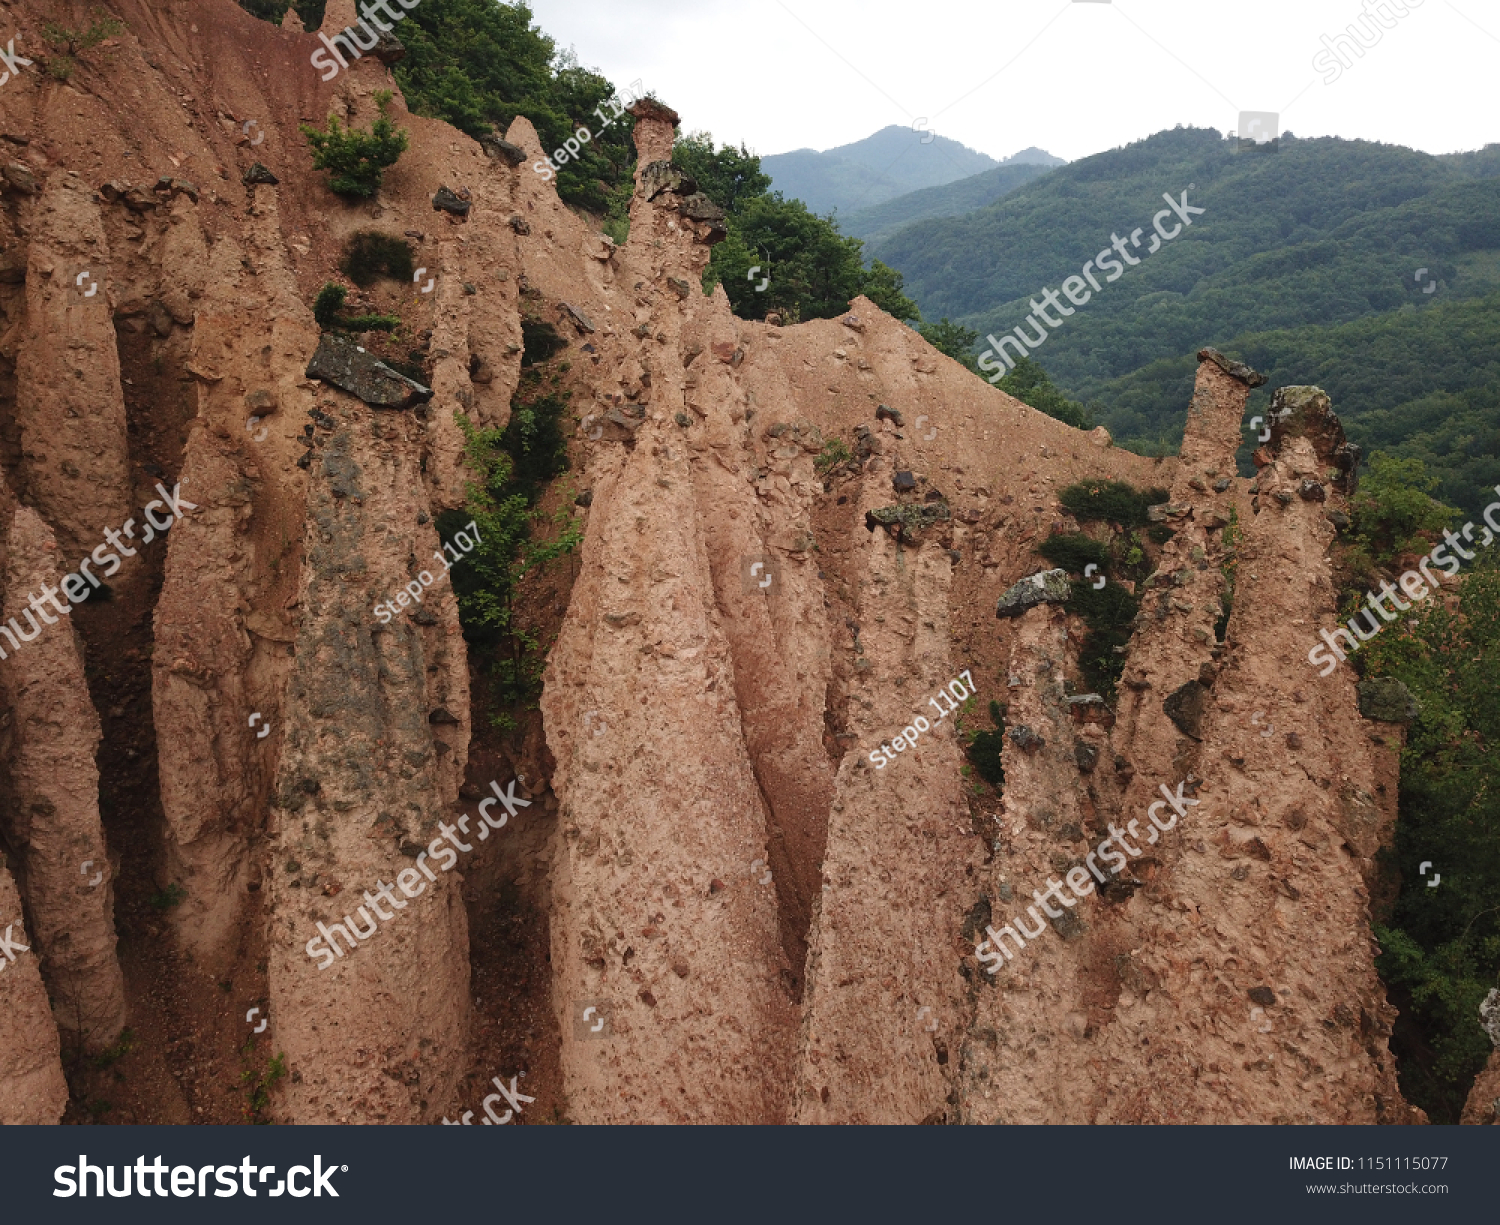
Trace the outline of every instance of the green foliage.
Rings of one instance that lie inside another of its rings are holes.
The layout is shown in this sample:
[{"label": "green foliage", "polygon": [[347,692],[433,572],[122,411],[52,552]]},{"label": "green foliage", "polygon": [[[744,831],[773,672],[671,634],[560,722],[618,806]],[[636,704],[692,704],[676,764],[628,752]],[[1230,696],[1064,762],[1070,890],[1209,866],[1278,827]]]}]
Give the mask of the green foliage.
[{"label": "green foliage", "polygon": [[83,52],[90,50],[126,29],[125,24],[97,6],[91,12],[92,20],[88,26],[81,29],[72,29],[53,21],[42,23],[42,38],[49,45],[63,48],[63,54],[42,57],[45,69],[54,79],[65,82],[71,79],[76,65],[76,57]]},{"label": "green foliage", "polygon": [[336,326],[352,332],[375,331],[394,332],[401,322],[399,316],[373,313],[348,317]]},{"label": "green foliage", "polygon": [[92,22],[82,29],[71,29],[53,21],[43,22],[42,37],[50,45],[62,47],[66,56],[71,58],[95,47],[126,29],[125,24],[101,8],[96,7],[91,12]]},{"label": "green foliage", "polygon": [[321,26],[327,0],[250,0],[237,0],[240,6],[253,16],[280,25],[288,8],[295,8],[306,30],[315,31]]},{"label": "green foliage", "polygon": [[567,392],[561,396],[547,395],[529,402],[517,401],[513,403],[511,419],[500,437],[500,446],[513,461],[509,481],[511,487],[525,496],[529,504],[534,504],[540,496],[544,485],[567,469],[567,443],[562,424],[567,405]]},{"label": "green foliage", "polygon": [[354,232],[346,242],[339,268],[357,285],[366,289],[382,275],[407,284],[412,282],[414,268],[412,248],[406,239],[372,230],[362,230]]},{"label": "green foliage", "polygon": [[[267,1122],[261,1115],[269,1104],[271,1091],[286,1074],[286,1057],[283,1051],[268,1061],[264,1069],[258,1072],[252,1067],[244,1069],[241,1073],[241,1081],[246,1087],[247,1099],[243,1114],[252,1124],[262,1124]],[[242,1049],[242,1054],[249,1055],[253,1053],[255,1045],[253,1035]]]},{"label": "green foliage", "polygon": [[121,1031],[115,1043],[94,1055],[91,1061],[95,1069],[101,1070],[110,1067],[135,1049],[136,1042],[133,1030],[127,1027]]},{"label": "green foliage", "polygon": [[750,153],[742,143],[738,149],[728,144],[716,150],[711,136],[708,132],[698,131],[677,139],[673,151],[672,162],[694,178],[700,190],[729,213],[735,213],[749,200],[764,197],[771,189],[771,177],[760,170],[760,158]]},{"label": "green foliage", "polygon": [[1221,538],[1225,559],[1220,566],[1224,580],[1224,586],[1221,598],[1221,612],[1215,623],[1214,632],[1217,641],[1225,642],[1228,622],[1232,612],[1239,564],[1238,547],[1245,535],[1239,524],[1237,509],[1231,506],[1228,523],[1222,528]]},{"label": "green foliage", "polygon": [[402,323],[398,316],[373,313],[346,317],[341,314],[347,295],[346,288],[332,283],[325,283],[319,293],[314,305],[314,320],[325,329],[336,329],[354,332],[367,331],[393,331]]},{"label": "green foliage", "polygon": [[1351,538],[1358,557],[1351,556],[1351,562],[1366,569],[1390,562],[1407,552],[1426,553],[1430,539],[1442,534],[1459,511],[1443,505],[1430,496],[1439,483],[1420,460],[1378,452],[1370,457],[1367,473],[1362,474],[1354,497],[1350,500]]},{"label": "green foliage", "polygon": [[170,882],[166,889],[155,894],[148,898],[148,904],[158,911],[164,912],[178,906],[188,896],[185,888],[176,882]]},{"label": "green foliage", "polygon": [[329,171],[328,187],[337,194],[361,198],[373,197],[380,187],[385,169],[394,164],[408,147],[407,131],[395,129],[386,112],[391,96],[388,91],[378,91],[375,96],[379,113],[369,131],[355,127],[343,128],[336,115],[329,115],[327,129],[319,129],[306,124],[298,125],[314,151],[313,164],[315,169]]},{"label": "green foliage", "polygon": [[[465,437],[465,460],[476,479],[466,483],[466,509],[446,512],[438,518],[439,535],[446,539],[472,519],[479,529],[480,544],[450,573],[465,634],[472,643],[508,643],[508,657],[496,660],[504,702],[530,701],[541,679],[536,640],[516,623],[514,604],[520,582],[528,572],[575,550],[583,534],[567,507],[549,517],[535,508],[546,484],[567,468],[566,443],[561,424],[566,408],[565,397],[548,395],[526,401],[519,397],[512,404],[512,419],[504,431],[476,429],[464,414],[455,415]],[[545,539],[534,538],[538,527],[552,529]]]},{"label": "green foliage", "polygon": [[1066,606],[1070,612],[1080,616],[1090,629],[1079,649],[1079,666],[1085,685],[1108,700],[1113,697],[1124,667],[1125,656],[1114,649],[1128,646],[1141,600],[1119,583],[1111,582],[1098,591],[1089,583],[1074,583]]},{"label": "green foliage", "polygon": [[945,184],[912,191],[876,205],[838,214],[840,227],[845,232],[865,240],[869,249],[876,250],[906,225],[930,218],[959,216],[990,204],[1024,184],[1049,172],[1051,167],[1035,164],[1018,163],[998,167]]},{"label": "green foliage", "polygon": [[923,323],[917,329],[924,339],[934,348],[978,374],[975,352],[978,332],[951,321],[946,316],[939,321]]},{"label": "green foliage", "polygon": [[324,329],[336,327],[347,296],[347,290],[342,286],[332,283],[325,283],[315,300],[314,309],[315,321]]},{"label": "green foliage", "polygon": [[969,734],[965,755],[983,780],[997,791],[1003,790],[1004,774],[1001,754],[1004,740],[1004,722],[1003,713],[998,702],[992,699],[988,705],[989,714],[994,728],[977,730]]},{"label": "green foliage", "polygon": [[1102,572],[1109,565],[1111,551],[1107,545],[1081,533],[1070,533],[1050,536],[1035,549],[1055,567],[1061,568],[1073,575],[1082,575],[1089,564],[1095,564]]},{"label": "green foliage", "polygon": [[965,215],[920,221],[871,246],[873,254],[904,271],[908,291],[929,318],[944,314],[984,334],[1010,331],[1029,314],[1029,300],[1078,270],[1116,234],[1149,224],[1165,189],[1209,209],[1169,244],[1110,283],[1047,338],[1044,355],[1049,372],[1066,394],[1090,404],[1121,446],[1147,454],[1169,454],[1176,446],[1195,379],[1197,350],[1208,342],[1268,375],[1268,385],[1253,394],[1246,415],[1262,414],[1275,386],[1315,383],[1329,393],[1351,439],[1366,450],[1422,459],[1439,479],[1438,498],[1473,514],[1500,477],[1500,177],[1494,173],[1500,146],[1473,155],[1436,157],[1395,146],[1336,139],[1284,139],[1275,157],[1242,157],[1214,130],[1174,130],[1058,168]]},{"label": "green foliage", "polygon": [[[835,317],[847,311],[849,301],[861,291],[865,280],[858,240],[843,238],[829,220],[815,216],[799,201],[787,201],[775,194],[748,199],[728,219],[728,238],[714,247],[704,279],[705,290],[721,280],[735,312],[745,318],[759,317],[772,310],[779,311],[788,322]],[[754,286],[769,273],[771,280],[765,291],[756,293]],[[750,266],[760,264],[761,272],[753,283],[747,274]]]},{"label": "green foliage", "polygon": [[529,5],[488,0],[423,0],[399,27],[408,54],[393,70],[413,113],[443,119],[475,138],[506,129],[518,115],[531,120],[545,150],[556,150],[582,126],[593,138],[556,173],[558,196],[571,205],[620,219],[634,185],[633,117],[627,112],[603,125],[614,110],[604,104],[616,94],[615,87],[599,73],[580,66],[571,52],[559,51],[554,41],[533,25]]},{"label": "green foliage", "polygon": [[[1461,582],[1456,610],[1437,599],[1420,603],[1363,648],[1367,675],[1398,677],[1422,706],[1402,754],[1400,802],[1395,851],[1403,886],[1387,925],[1375,929],[1383,951],[1376,964],[1402,1012],[1391,1045],[1398,1055],[1402,1092],[1438,1123],[1456,1123],[1468,1091],[1492,1048],[1478,1020],[1478,1005],[1491,987],[1500,986],[1500,694],[1500,572],[1491,565],[1472,570]],[[1417,869],[1427,859],[1443,874],[1441,888],[1429,889]]]},{"label": "green foliage", "polygon": [[[915,303],[905,294],[903,276],[879,260],[864,268],[861,241],[841,235],[832,218],[815,215],[801,202],[768,190],[770,179],[760,169],[760,159],[741,146],[716,149],[710,134],[697,132],[676,141],[672,161],[695,178],[701,191],[726,210],[726,239],[715,245],[702,280],[705,293],[721,282],[736,314],[743,318],[760,318],[774,310],[788,323],[839,316],[847,311],[850,300],[862,293],[894,317],[905,320],[921,319]],[[769,275],[769,285],[759,292],[755,287]]]},{"label": "green foliage", "polygon": [[1028,357],[1021,357],[1016,360],[1014,368],[996,384],[1008,394],[1060,421],[1079,429],[1091,430],[1096,424],[1088,410],[1082,405],[1069,400],[1055,387],[1040,364]]},{"label": "green foliage", "polygon": [[1139,490],[1127,483],[1108,480],[1097,480],[1074,484],[1063,489],[1059,494],[1059,500],[1066,510],[1081,522],[1104,520],[1125,528],[1142,527],[1148,523],[1147,511],[1150,506],[1167,501],[1170,493],[1162,488]]},{"label": "green foliage", "polygon": [[522,369],[546,362],[567,346],[567,342],[551,323],[523,318],[521,324],[523,342]]},{"label": "green foliage", "polygon": [[914,302],[903,293],[904,281],[903,275],[876,259],[872,261],[865,274],[862,292],[886,313],[899,320],[921,320],[920,312]]},{"label": "green foliage", "polygon": [[832,468],[851,459],[852,454],[847,445],[840,439],[832,439],[825,444],[814,461],[816,470],[820,473],[826,473]]},{"label": "green foliage", "polygon": [[[1116,581],[1107,582],[1104,588],[1096,590],[1091,581],[1073,581],[1066,607],[1084,620],[1089,630],[1079,648],[1079,666],[1085,686],[1108,699],[1113,696],[1124,667],[1124,655],[1114,649],[1128,646],[1141,600]],[[1080,533],[1052,535],[1037,545],[1035,550],[1055,566],[1081,578],[1090,564],[1100,567],[1098,572],[1112,579],[1121,574],[1137,576],[1146,563],[1146,554],[1136,533],[1120,533],[1110,545]],[[1161,491],[1140,495],[1129,486],[1106,481],[1102,490],[1099,483],[1071,487],[1062,494],[1065,506],[1071,501],[1091,513],[1074,515],[1080,518],[1110,518],[1123,512],[1132,513],[1137,505],[1134,499]]]}]

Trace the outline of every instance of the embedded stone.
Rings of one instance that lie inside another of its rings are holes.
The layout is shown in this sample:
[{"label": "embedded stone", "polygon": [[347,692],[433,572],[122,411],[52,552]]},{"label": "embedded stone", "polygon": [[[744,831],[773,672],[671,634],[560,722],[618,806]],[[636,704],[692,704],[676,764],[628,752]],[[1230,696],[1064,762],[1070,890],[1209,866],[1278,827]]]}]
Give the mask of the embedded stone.
[{"label": "embedded stone", "polygon": [[880,508],[866,512],[866,527],[872,531],[877,527],[883,527],[898,541],[907,541],[924,530],[951,519],[951,512],[945,503],[923,506],[899,505]]},{"label": "embedded stone", "polygon": [[585,315],[571,304],[565,301],[560,301],[559,307],[582,333],[595,333],[595,328]]},{"label": "embedded stone", "polygon": [[1167,697],[1162,704],[1164,712],[1184,735],[1196,740],[1200,739],[1201,726],[1207,703],[1208,689],[1195,680],[1186,683]]},{"label": "embedded stone", "polygon": [[372,407],[399,410],[412,408],[433,398],[433,391],[387,366],[348,337],[335,333],[324,333],[305,373],[305,377],[321,379],[355,396]]},{"label": "embedded stone", "polygon": [[996,617],[1003,619],[1018,617],[1030,609],[1046,603],[1064,604],[1071,596],[1071,587],[1065,570],[1059,568],[1041,572],[1023,579],[1012,586],[998,599]]},{"label": "embedded stone", "polygon": [[242,175],[242,184],[249,186],[258,184],[277,185],[280,180],[266,167],[258,161],[253,163]]},{"label": "embedded stone", "polygon": [[518,166],[526,160],[526,153],[522,148],[496,135],[482,135],[477,139],[487,157],[498,160],[504,160],[512,166]]},{"label": "embedded stone", "polygon": [[694,178],[667,160],[660,160],[648,164],[640,173],[640,188],[649,202],[664,192],[671,191],[685,198],[698,192],[698,184]]},{"label": "embedded stone", "polygon": [[0,170],[6,185],[10,188],[25,195],[34,195],[40,191],[40,184],[30,169],[20,162],[12,161],[5,164]]},{"label": "embedded stone", "polygon": [[471,207],[470,203],[445,186],[440,187],[431,202],[434,209],[448,212],[461,217],[466,217]]}]

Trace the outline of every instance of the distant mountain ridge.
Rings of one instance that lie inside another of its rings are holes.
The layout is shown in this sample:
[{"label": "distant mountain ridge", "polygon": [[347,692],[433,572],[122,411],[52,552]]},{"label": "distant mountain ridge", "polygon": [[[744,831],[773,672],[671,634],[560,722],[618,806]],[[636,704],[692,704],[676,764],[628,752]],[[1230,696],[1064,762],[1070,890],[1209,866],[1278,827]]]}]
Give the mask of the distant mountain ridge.
[{"label": "distant mountain ridge", "polygon": [[907,193],[876,205],[840,215],[838,221],[841,232],[865,240],[868,255],[880,259],[880,244],[908,224],[926,219],[959,216],[991,204],[1006,194],[1050,172],[1052,167],[1045,163],[1019,160],[1020,154],[995,168],[951,183]]},{"label": "distant mountain ridge", "polygon": [[946,137],[892,124],[862,140],[820,152],[808,148],[761,157],[761,169],[772,177],[773,188],[789,198],[801,199],[814,213],[845,213],[868,208],[921,189],[938,187],[1008,165],[1053,165],[1064,164],[1042,150],[1030,147],[1001,162]]}]

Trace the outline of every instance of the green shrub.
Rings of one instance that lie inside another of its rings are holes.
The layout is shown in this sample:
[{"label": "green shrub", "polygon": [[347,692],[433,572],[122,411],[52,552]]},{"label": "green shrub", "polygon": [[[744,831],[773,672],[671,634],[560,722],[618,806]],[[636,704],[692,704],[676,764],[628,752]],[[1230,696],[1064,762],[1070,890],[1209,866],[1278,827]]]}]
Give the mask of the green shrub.
[{"label": "green shrub", "polygon": [[1375,452],[1350,504],[1352,547],[1348,558],[1356,570],[1365,571],[1390,563],[1406,552],[1427,552],[1429,538],[1443,532],[1459,512],[1431,497],[1438,484],[1438,477],[1429,473],[1421,460]]},{"label": "green shrub", "polygon": [[313,163],[315,169],[330,171],[328,186],[336,194],[365,198],[374,196],[380,187],[385,169],[394,164],[408,147],[408,136],[405,130],[396,130],[386,113],[391,96],[389,91],[380,91],[375,96],[379,113],[370,130],[343,127],[336,116],[330,114],[326,131],[304,124],[298,126],[314,150]]},{"label": "green shrub", "polygon": [[1142,491],[1124,482],[1104,480],[1078,483],[1061,490],[1058,501],[1080,522],[1104,520],[1125,528],[1143,527],[1150,523],[1146,512],[1150,506],[1168,501],[1169,493],[1166,489],[1153,488]]},{"label": "green shrub", "polygon": [[371,230],[354,232],[346,242],[340,268],[358,287],[368,288],[382,275],[407,284],[412,282],[414,267],[412,249],[409,243],[403,238]]},{"label": "green shrub", "polygon": [[344,306],[348,291],[344,287],[331,283],[325,283],[318,295],[314,307],[315,321],[325,329],[338,327],[340,313]]},{"label": "green shrub", "polygon": [[815,459],[815,467],[818,472],[825,473],[834,467],[852,459],[852,454],[847,445],[841,439],[833,439],[826,443]]},{"label": "green shrub", "polygon": [[523,343],[522,366],[528,368],[547,361],[567,346],[568,342],[561,336],[553,325],[544,321],[523,319],[521,323]]},{"label": "green shrub", "polygon": [[977,374],[978,370],[974,349],[979,335],[977,331],[952,322],[945,315],[940,321],[923,323],[917,328],[920,335],[933,347]]},{"label": "green shrub", "polygon": [[1082,575],[1089,564],[1094,564],[1102,571],[1107,568],[1110,558],[1110,551],[1107,545],[1078,532],[1047,537],[1035,550],[1055,566],[1075,575]]},{"label": "green shrub", "polygon": [[315,321],[325,329],[351,331],[394,331],[401,323],[399,316],[373,313],[347,317],[340,315],[347,297],[347,289],[332,283],[326,283],[320,291],[314,305]]},{"label": "green shrub", "polygon": [[[1457,607],[1437,598],[1418,603],[1361,650],[1368,677],[1395,677],[1408,687],[1421,707],[1401,755],[1398,817],[1395,827],[1395,862],[1402,884],[1392,912],[1375,930],[1382,952],[1375,963],[1400,1014],[1391,1040],[1403,1094],[1438,1124],[1456,1124],[1473,1082],[1493,1049],[1479,1022],[1478,1004],[1500,980],[1500,692],[1500,571],[1477,567],[1457,588]],[[1441,888],[1431,888],[1432,868],[1424,880],[1420,868],[1429,859],[1442,874]]]},{"label": "green shrub", "polygon": [[[530,702],[539,687],[542,655],[534,638],[516,624],[514,602],[519,585],[527,572],[574,550],[583,536],[568,506],[550,517],[535,509],[547,482],[567,468],[566,441],[562,428],[567,399],[556,395],[527,400],[518,394],[512,405],[512,420],[505,430],[476,429],[462,413],[455,416],[465,437],[465,460],[476,479],[465,484],[465,510],[444,512],[436,521],[440,537],[449,539],[471,519],[478,526],[480,543],[450,574],[465,635],[474,644],[509,645],[508,657],[491,652],[492,670],[499,674],[502,703]],[[536,527],[554,528],[550,538],[538,540],[532,537]]]},{"label": "green shrub", "polygon": [[84,29],[71,29],[53,21],[45,22],[42,27],[42,38],[47,44],[64,48],[64,54],[41,57],[46,70],[54,79],[65,82],[70,80],[76,66],[76,57],[82,52],[92,49],[111,37],[126,30],[125,24],[102,9],[96,8],[91,11],[94,20]]},{"label": "green shrub", "polygon": [[177,907],[187,896],[187,890],[177,882],[172,882],[162,891],[148,898],[148,904],[159,911],[164,911]]},{"label": "green shrub", "polygon": [[374,331],[393,332],[401,323],[400,316],[373,313],[349,317],[336,325],[351,332]]},{"label": "green shrub", "polygon": [[979,730],[970,734],[965,754],[983,780],[998,792],[1003,788],[1004,774],[1001,754],[1004,740],[1004,720],[1002,711],[998,702],[992,699],[987,706],[994,729]]},{"label": "green shrub", "polygon": [[135,1049],[135,1036],[132,1029],[127,1027],[121,1031],[115,1043],[93,1056],[92,1063],[96,1069],[103,1069],[111,1066]]},{"label": "green shrub", "polygon": [[74,30],[52,21],[45,22],[42,27],[42,38],[51,45],[64,47],[66,57],[74,57],[84,51],[90,50],[126,29],[125,23],[107,13],[104,9],[97,7],[90,12],[93,19],[86,28]]},{"label": "green shrub", "polygon": [[1029,357],[1020,357],[1010,372],[999,380],[997,385],[1009,395],[1050,416],[1078,429],[1091,430],[1096,426],[1092,415],[1084,405],[1068,400],[1052,382],[1041,365]]},{"label": "green shrub", "polygon": [[512,460],[511,485],[527,497],[528,502],[535,503],[545,484],[568,468],[567,443],[563,425],[569,393],[546,395],[527,403],[513,402],[511,419],[500,436],[500,445]]},{"label": "green shrub", "polygon": [[327,0],[278,0],[238,0],[239,6],[255,17],[280,25],[288,8],[295,8],[306,30],[315,32],[321,25]]},{"label": "green shrub", "polygon": [[[250,1123],[259,1124],[266,1122],[262,1117],[262,1113],[269,1104],[271,1091],[286,1074],[286,1057],[283,1051],[268,1061],[264,1070],[258,1073],[251,1067],[241,1071],[241,1081],[246,1087],[247,1100],[244,1109],[244,1115]],[[242,1049],[242,1054],[249,1056],[254,1052],[254,1039],[252,1035]]]},{"label": "green shrub", "polygon": [[1097,591],[1090,583],[1073,583],[1067,609],[1084,620],[1089,631],[1080,647],[1079,664],[1083,679],[1089,689],[1108,699],[1113,696],[1124,667],[1124,656],[1113,649],[1129,644],[1140,600],[1116,581]]}]

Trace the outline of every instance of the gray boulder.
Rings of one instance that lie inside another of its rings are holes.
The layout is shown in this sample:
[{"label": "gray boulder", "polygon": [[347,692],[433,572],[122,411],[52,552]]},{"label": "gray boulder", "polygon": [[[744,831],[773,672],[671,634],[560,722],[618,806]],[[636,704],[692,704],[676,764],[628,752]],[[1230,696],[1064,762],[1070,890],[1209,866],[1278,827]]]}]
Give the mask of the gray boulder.
[{"label": "gray boulder", "polygon": [[433,391],[397,372],[367,352],[348,337],[333,333],[324,333],[305,373],[306,377],[324,380],[355,396],[372,407],[398,410],[411,408],[433,398]]},{"label": "gray boulder", "polygon": [[997,618],[1004,619],[1018,617],[1030,609],[1045,603],[1063,603],[1071,596],[1071,589],[1065,569],[1053,569],[1030,576],[1016,583],[1001,596],[997,605]]}]

